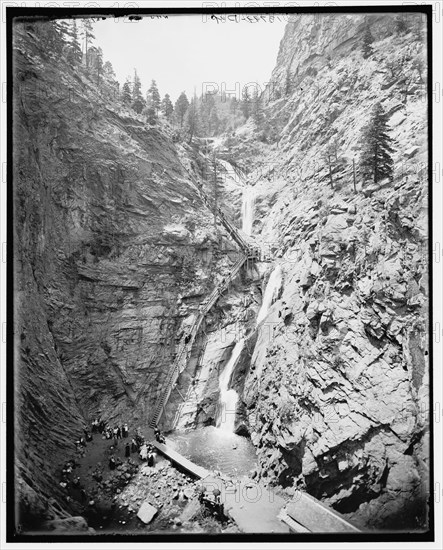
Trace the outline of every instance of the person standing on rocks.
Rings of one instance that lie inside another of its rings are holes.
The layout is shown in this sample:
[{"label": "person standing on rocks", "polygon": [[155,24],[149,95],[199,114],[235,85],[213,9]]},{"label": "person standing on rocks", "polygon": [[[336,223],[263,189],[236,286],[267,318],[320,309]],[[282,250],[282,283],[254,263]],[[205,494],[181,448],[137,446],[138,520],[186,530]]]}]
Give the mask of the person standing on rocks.
[{"label": "person standing on rocks", "polygon": [[114,457],[111,457],[109,460],[109,466],[111,470],[115,470],[116,465],[116,461],[115,461]]},{"label": "person standing on rocks", "polygon": [[203,484],[199,484],[197,488],[197,497],[200,503],[203,504],[205,499],[206,490]]},{"label": "person standing on rocks", "polygon": [[141,447],[139,455],[140,455],[141,460],[146,461],[148,457],[148,450],[146,444],[142,444],[144,445]]},{"label": "person standing on rocks", "polygon": [[133,438],[131,442],[131,452],[137,452],[138,449],[137,446],[136,440]]},{"label": "person standing on rocks", "polygon": [[157,424],[154,428],[154,435],[157,442],[165,444],[165,439],[158,427]]},{"label": "person standing on rocks", "polygon": [[125,457],[128,458],[130,457],[131,451],[131,447],[129,443],[130,442],[126,443],[125,448]]}]

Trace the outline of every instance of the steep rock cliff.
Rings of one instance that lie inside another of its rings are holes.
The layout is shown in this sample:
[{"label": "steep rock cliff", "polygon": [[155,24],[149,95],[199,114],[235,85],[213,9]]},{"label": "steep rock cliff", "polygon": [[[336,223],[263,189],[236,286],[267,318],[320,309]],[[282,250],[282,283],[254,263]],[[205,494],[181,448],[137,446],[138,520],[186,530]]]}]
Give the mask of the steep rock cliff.
[{"label": "steep rock cliff", "polygon": [[99,86],[82,68],[74,70],[41,45],[35,26],[16,24],[14,40],[14,128],[15,276],[17,296],[16,326],[17,420],[17,458],[25,508],[33,490],[44,496],[57,495],[54,473],[60,462],[73,454],[75,441],[82,433],[82,425],[100,415],[104,420],[145,424],[174,356],[182,324],[194,313],[203,294],[207,293],[231,260],[220,251],[232,246],[222,228],[215,226],[214,217],[199,197],[194,182],[204,175],[197,155],[189,145],[173,143],[169,126],[151,127],[109,95],[105,82]]},{"label": "steep rock cliff", "polygon": [[[419,15],[410,17],[411,32],[397,34],[392,16],[318,15],[298,15],[287,26],[271,81],[262,98],[266,101],[264,130],[258,131],[251,125],[237,134],[230,152],[240,165],[254,167],[249,174],[256,196],[254,233],[273,254],[282,271],[282,285],[276,289],[274,302],[258,330],[257,342],[244,385],[243,399],[247,408],[252,438],[257,447],[262,477],[292,489],[299,487],[324,500],[365,527],[388,528],[420,528],[426,524],[426,501],[428,497],[428,315],[427,150],[424,28]],[[360,132],[376,102],[381,102],[387,114],[394,143],[395,181],[363,186],[359,170]],[[364,60],[361,50],[361,36],[368,21],[374,36],[373,55]],[[353,159],[356,167],[356,190],[353,183]],[[329,161],[332,165],[333,190],[330,179]],[[292,82],[287,90],[288,73]]]}]

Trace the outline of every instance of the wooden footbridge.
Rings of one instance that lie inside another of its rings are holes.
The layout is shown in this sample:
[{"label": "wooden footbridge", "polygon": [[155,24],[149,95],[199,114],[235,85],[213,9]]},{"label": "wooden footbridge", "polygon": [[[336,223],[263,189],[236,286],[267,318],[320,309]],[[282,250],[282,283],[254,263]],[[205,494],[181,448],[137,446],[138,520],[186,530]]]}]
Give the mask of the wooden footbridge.
[{"label": "wooden footbridge", "polygon": [[298,491],[289,502],[275,492],[273,488],[247,478],[233,479],[226,476],[220,476],[194,463],[172,449],[170,443],[162,444],[155,441],[151,441],[158,451],[186,473],[200,480],[208,493],[217,488],[220,492],[220,501],[224,509],[224,513],[232,518],[242,532],[249,533],[360,533],[358,529],[346,520],[343,516],[306,493]]}]

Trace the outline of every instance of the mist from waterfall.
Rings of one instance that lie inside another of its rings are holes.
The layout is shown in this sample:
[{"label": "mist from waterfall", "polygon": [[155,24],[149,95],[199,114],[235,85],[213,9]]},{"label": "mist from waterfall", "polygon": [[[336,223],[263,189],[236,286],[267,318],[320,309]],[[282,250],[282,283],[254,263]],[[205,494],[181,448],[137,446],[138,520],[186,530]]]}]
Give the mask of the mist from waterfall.
[{"label": "mist from waterfall", "polygon": [[277,265],[274,269],[269,278],[266,288],[261,307],[257,316],[256,323],[257,325],[267,316],[269,309],[273,303],[276,299],[282,283],[282,270],[280,265]]},{"label": "mist from waterfall", "polygon": [[234,431],[236,406],[238,399],[238,393],[233,389],[228,389],[229,384],[233,370],[242,351],[244,346],[244,339],[240,339],[235,345],[228,361],[219,378],[220,400],[220,411],[218,415],[216,426],[222,430],[232,433]]}]

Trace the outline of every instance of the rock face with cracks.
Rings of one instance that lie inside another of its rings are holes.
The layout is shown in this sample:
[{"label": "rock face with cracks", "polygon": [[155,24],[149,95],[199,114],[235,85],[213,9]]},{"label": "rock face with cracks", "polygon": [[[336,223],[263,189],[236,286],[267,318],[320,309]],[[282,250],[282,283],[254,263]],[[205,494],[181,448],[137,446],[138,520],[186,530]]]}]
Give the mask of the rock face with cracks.
[{"label": "rock face with cracks", "polygon": [[[250,175],[257,192],[255,234],[273,247],[283,273],[283,284],[260,328],[243,392],[253,441],[257,448],[263,478],[285,486],[302,488],[369,528],[425,528],[429,490],[428,300],[427,161],[425,86],[417,68],[424,63],[425,48],[418,19],[408,34],[396,34],[392,17],[376,16],[371,21],[375,36],[374,55],[363,60],[359,43],[364,23],[363,16],[297,16],[287,25],[273,76],[273,86],[266,91],[267,136],[252,134],[239,136],[235,146],[238,162],[256,159],[257,148],[266,158]],[[374,104],[381,101],[389,116],[390,131],[394,141],[395,181],[363,186],[358,165],[358,138]],[[335,146],[331,187],[327,151]],[[394,75],[390,69],[392,58],[404,60]],[[292,89],[283,94],[288,72],[292,75]],[[404,95],[405,78],[411,78],[410,94]],[[356,163],[356,189],[353,182],[353,158]]]},{"label": "rock face with cracks", "polygon": [[35,26],[22,23],[14,28],[14,171],[16,324],[15,328],[17,437],[16,450],[19,480],[16,488],[26,501],[26,484],[44,498],[57,493],[53,483],[55,466],[70,456],[84,424],[99,416],[108,421],[146,422],[175,354],[181,325],[195,312],[201,295],[209,292],[221,264],[215,252],[229,243],[223,229],[214,230],[213,215],[200,199],[189,174],[198,169],[192,148],[185,144],[173,144],[168,127],[157,129],[147,126],[144,120],[121,106],[81,70],[75,71],[42,47]]},{"label": "rock face with cracks", "polygon": [[[368,529],[425,528],[429,490],[428,314],[426,80],[424,28],[414,20],[406,34],[397,34],[391,15],[370,16],[374,36],[373,55],[363,60],[359,42],[366,22],[362,15],[296,15],[286,28],[270,86],[263,93],[265,124],[257,130],[251,121],[229,139],[229,156],[255,183],[253,235],[269,250],[274,261],[239,277],[210,314],[164,415],[171,422],[184,398],[181,428],[213,424],[217,416],[218,376],[239,336],[247,342],[229,383],[239,394],[236,430],[251,437],[257,449],[261,481],[282,485],[289,494],[300,487]],[[51,496],[63,503],[63,496],[53,481],[57,464],[70,457],[85,422],[99,415],[107,421],[145,422],[163,385],[185,327],[190,325],[200,303],[232,263],[222,252],[233,245],[197,192],[195,182],[201,175],[202,154],[186,144],[173,143],[168,125],[155,129],[97,89],[82,71],[75,73],[43,49],[32,29],[16,26],[14,40],[14,142],[14,176],[16,313],[15,317],[17,498],[24,518],[58,520]],[[383,102],[394,141],[394,181],[363,186],[359,169],[359,136],[376,102]],[[283,279],[263,320],[256,328],[255,317],[271,273],[279,263]],[[47,525],[47,529],[88,528],[77,517]],[[222,207],[239,202],[238,189],[226,193]],[[139,507],[146,498],[143,483],[133,503]],[[170,486],[171,507],[182,495]],[[157,481],[150,503],[156,505]]]}]

